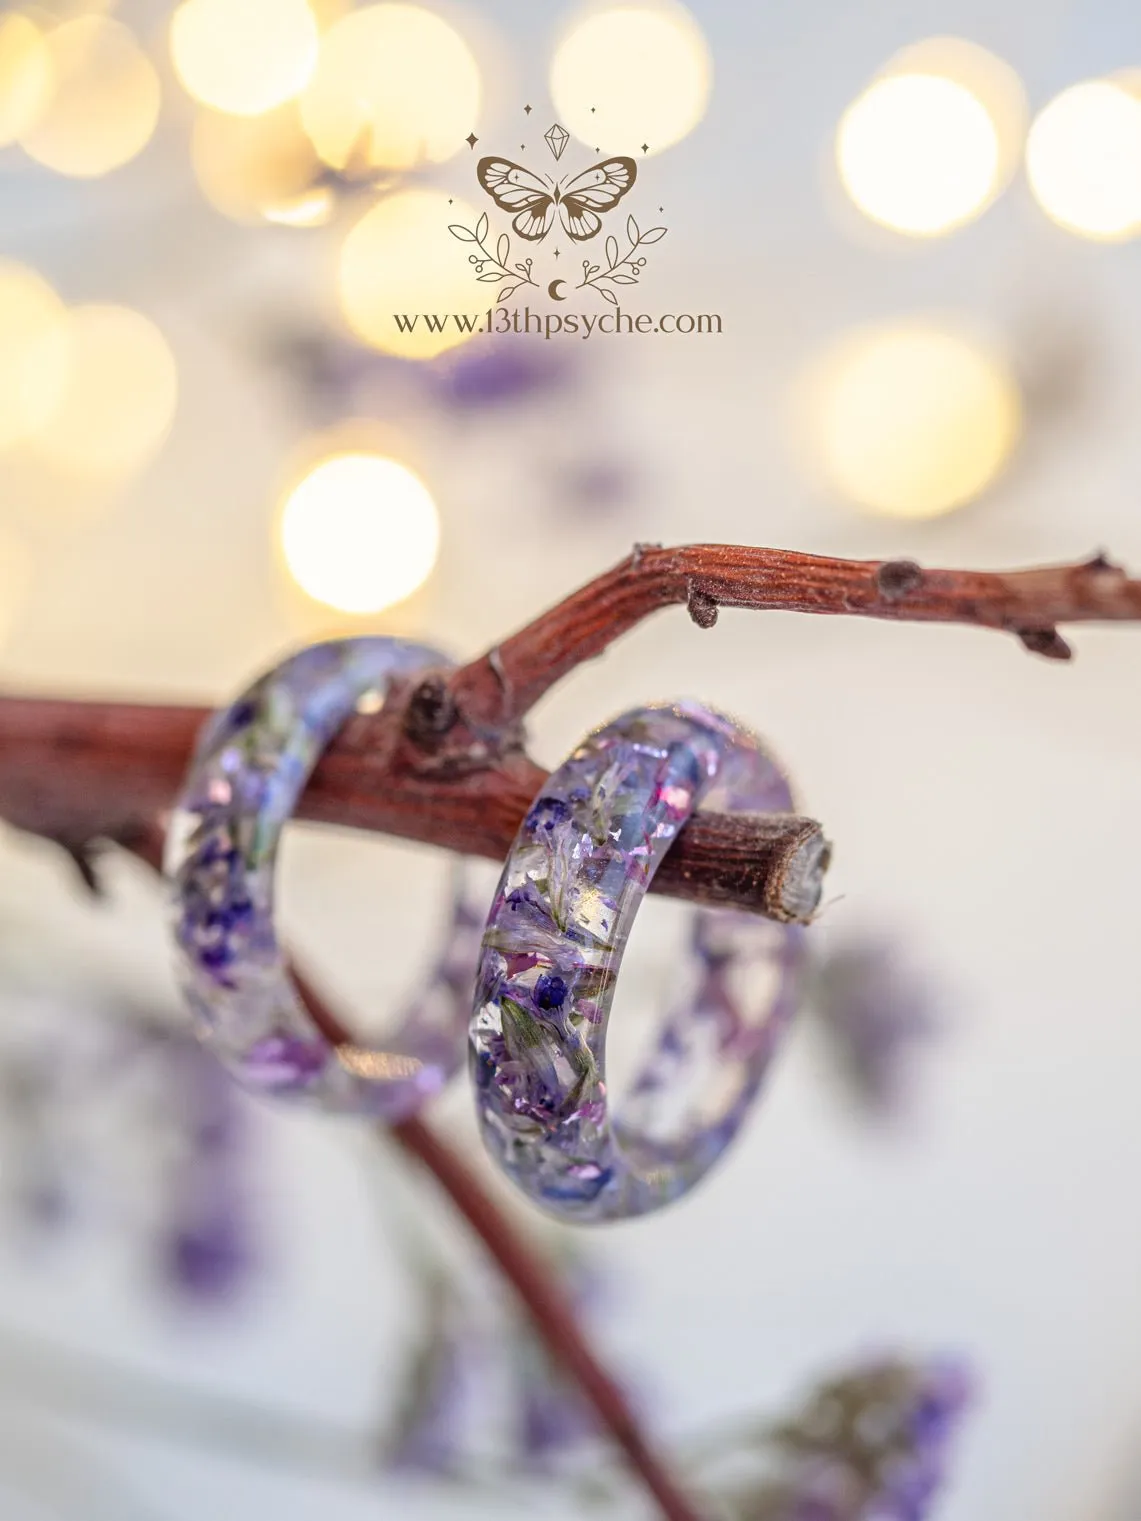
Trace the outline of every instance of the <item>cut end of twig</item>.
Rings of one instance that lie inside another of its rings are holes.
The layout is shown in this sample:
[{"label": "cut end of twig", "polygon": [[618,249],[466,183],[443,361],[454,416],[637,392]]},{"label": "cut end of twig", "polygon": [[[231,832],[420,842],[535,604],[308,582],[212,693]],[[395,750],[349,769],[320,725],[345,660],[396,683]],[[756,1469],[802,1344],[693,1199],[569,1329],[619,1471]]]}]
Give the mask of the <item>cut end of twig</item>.
[{"label": "cut end of twig", "polygon": [[900,600],[916,589],[923,582],[923,570],[915,561],[901,560],[884,561],[877,569],[874,576],[877,589],[882,597],[890,603]]},{"label": "cut end of twig", "polygon": [[1060,661],[1069,661],[1073,655],[1073,650],[1055,628],[1017,630],[1018,637],[1026,649],[1045,658]]},{"label": "cut end of twig", "polygon": [[705,629],[713,628],[718,618],[718,605],[714,598],[702,590],[690,587],[687,599],[687,610],[693,622],[699,627]]},{"label": "cut end of twig", "polygon": [[764,897],[764,913],[778,922],[807,924],[812,921],[820,904],[823,893],[824,878],[831,861],[832,847],[817,824],[807,823],[803,833],[787,852],[783,860],[778,861],[768,880]]}]

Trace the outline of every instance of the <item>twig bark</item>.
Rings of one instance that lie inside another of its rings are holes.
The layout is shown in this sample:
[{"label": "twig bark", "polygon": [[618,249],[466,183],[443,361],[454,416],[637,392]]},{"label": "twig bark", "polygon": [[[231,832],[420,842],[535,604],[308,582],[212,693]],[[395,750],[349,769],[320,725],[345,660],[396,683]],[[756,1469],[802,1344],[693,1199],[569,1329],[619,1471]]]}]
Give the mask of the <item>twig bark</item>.
[{"label": "twig bark", "polygon": [[[82,861],[87,842],[98,838],[129,842],[165,813],[180,786],[196,734],[207,717],[207,709],[58,701],[0,697],[0,815],[16,826],[58,841]],[[482,767],[422,771],[413,757],[394,758],[387,741],[392,732],[375,718],[354,717],[326,754],[299,804],[299,818],[376,831],[502,862],[518,827],[547,774],[516,747],[487,757]],[[655,879],[654,890],[693,901],[746,907],[781,920],[808,920],[818,904],[829,850],[818,823],[802,817],[701,814],[689,823]],[[404,694],[405,704],[420,697],[420,690]]]},{"label": "twig bark", "polygon": [[602,1426],[625,1455],[631,1467],[657,1501],[662,1516],[671,1521],[701,1521],[692,1501],[686,1496],[664,1460],[649,1443],[620,1389],[593,1353],[553,1269],[538,1258],[528,1242],[489,1195],[463,1160],[421,1119],[413,1118],[393,1127],[393,1135],[403,1149],[428,1169],[484,1244],[527,1311],[537,1332],[555,1361],[574,1382],[597,1415]]},{"label": "twig bark", "polygon": [[[958,623],[1011,632],[1029,649],[1053,659],[1070,658],[1058,623],[1141,620],[1141,585],[1101,556],[1078,564],[1010,572],[926,570],[909,561],[853,561],[744,546],[693,545],[673,549],[639,545],[631,556],[465,667],[429,676],[394,696],[380,714],[350,721],[321,763],[299,809],[302,817],[372,829],[500,860],[544,774],[524,753],[519,723],[554,683],[654,612],[669,605],[685,605],[699,628],[710,628],[722,607],[843,614],[901,621]],[[93,837],[130,837],[162,815],[174,792],[204,713],[195,708],[66,702],[0,696],[0,817],[57,840],[80,855]],[[784,919],[807,920],[818,903],[829,851],[818,825],[800,818],[777,821],[698,814],[685,829],[655,880],[655,890],[696,901],[730,904]]]}]

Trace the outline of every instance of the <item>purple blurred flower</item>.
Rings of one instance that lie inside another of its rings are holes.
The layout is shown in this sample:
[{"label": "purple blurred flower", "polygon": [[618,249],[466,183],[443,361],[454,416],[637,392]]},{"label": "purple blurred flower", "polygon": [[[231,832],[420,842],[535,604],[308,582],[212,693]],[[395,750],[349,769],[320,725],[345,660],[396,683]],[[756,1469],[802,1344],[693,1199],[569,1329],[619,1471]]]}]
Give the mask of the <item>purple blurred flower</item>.
[{"label": "purple blurred flower", "polygon": [[239,1090],[221,1064],[208,1052],[186,1037],[176,1036],[161,1043],[158,1051],[164,1067],[169,1119],[175,1130],[174,1154],[162,1190],[163,1214],[158,1227],[157,1252],[164,1280],[186,1299],[208,1304],[232,1299],[247,1284],[255,1262],[251,1213],[243,1184],[246,1159],[245,1115]]},{"label": "purple blurred flower", "polygon": [[559,389],[567,383],[572,374],[572,363],[557,344],[542,343],[521,336],[490,341],[481,339],[436,362],[429,370],[436,399],[452,409],[473,411],[506,405]]},{"label": "purple blurred flower", "polygon": [[[512,1317],[490,1319],[486,1303],[475,1304],[441,1271],[432,1267],[419,1277],[427,1285],[424,1322],[400,1376],[400,1394],[392,1432],[386,1443],[387,1467],[439,1477],[459,1474],[495,1442],[497,1422],[488,1422],[489,1411],[501,1415],[509,1445],[503,1464],[517,1472],[551,1472],[560,1456],[599,1431],[592,1411],[537,1340],[530,1326]],[[582,1310],[597,1302],[601,1280],[580,1259],[563,1264],[571,1291]]]},{"label": "purple blurred flower", "polygon": [[598,1434],[598,1421],[579,1393],[539,1349],[535,1347],[533,1355],[528,1355],[520,1378],[517,1438],[518,1442],[517,1462],[524,1470],[549,1471],[559,1455]]},{"label": "purple blurred flower", "polygon": [[[557,1466],[558,1460],[600,1433],[596,1415],[573,1383],[553,1361],[529,1328],[521,1328],[515,1344],[517,1398],[516,1463],[525,1471],[548,1472]],[[588,1322],[597,1318],[614,1285],[601,1272],[598,1262],[565,1247],[561,1255],[562,1283],[580,1317]]]},{"label": "purple blurred flower", "polygon": [[387,1466],[395,1470],[434,1476],[452,1475],[461,1469],[472,1448],[481,1387],[485,1382],[486,1358],[474,1317],[467,1317],[456,1293],[445,1279],[435,1274],[429,1279],[427,1319],[405,1367],[401,1399],[387,1447]]},{"label": "purple blurred flower", "polygon": [[772,1434],[787,1466],[780,1480],[787,1508],[759,1512],[778,1521],[876,1521],[924,1521],[947,1475],[950,1446],[971,1396],[972,1382],[965,1365],[951,1358],[921,1363],[899,1359],[871,1363],[820,1386],[798,1414]]},{"label": "purple blurred flower", "polygon": [[885,1113],[897,1108],[903,1098],[913,1051],[941,1029],[931,988],[906,964],[898,945],[885,938],[852,939],[825,954],[816,967],[811,1004],[856,1095],[871,1109]]},{"label": "purple blurred flower", "polygon": [[212,1196],[204,1206],[196,1206],[193,1218],[171,1220],[169,1234],[160,1243],[164,1275],[179,1292],[193,1300],[203,1302],[229,1300],[246,1283],[253,1261],[244,1211],[226,1194],[224,1180],[214,1178],[206,1186]]},{"label": "purple blurred flower", "polygon": [[558,479],[562,497],[566,505],[585,514],[602,516],[627,503],[635,495],[637,480],[636,473],[630,462],[615,457],[609,459],[581,460],[567,463],[560,471]]}]

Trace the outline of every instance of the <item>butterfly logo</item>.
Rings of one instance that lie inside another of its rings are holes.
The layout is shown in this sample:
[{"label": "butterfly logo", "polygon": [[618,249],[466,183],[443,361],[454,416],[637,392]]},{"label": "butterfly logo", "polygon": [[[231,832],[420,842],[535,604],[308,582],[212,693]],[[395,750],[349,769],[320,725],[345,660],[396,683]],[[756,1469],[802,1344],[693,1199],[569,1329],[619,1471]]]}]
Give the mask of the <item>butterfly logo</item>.
[{"label": "butterfly logo", "polygon": [[514,213],[512,225],[517,235],[527,241],[540,242],[549,234],[558,216],[568,237],[581,243],[595,237],[602,227],[601,214],[611,210],[634,185],[638,165],[631,157],[617,156],[602,161],[592,167],[560,181],[499,157],[481,157],[476,168],[479,183],[500,209]]}]

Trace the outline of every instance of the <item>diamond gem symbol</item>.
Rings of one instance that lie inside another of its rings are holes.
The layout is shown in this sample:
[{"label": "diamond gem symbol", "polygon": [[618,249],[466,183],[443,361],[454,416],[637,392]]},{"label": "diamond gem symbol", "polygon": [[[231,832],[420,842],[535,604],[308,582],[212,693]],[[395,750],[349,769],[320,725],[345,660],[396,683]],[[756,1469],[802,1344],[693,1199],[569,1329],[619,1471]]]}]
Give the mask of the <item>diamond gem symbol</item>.
[{"label": "diamond gem symbol", "polygon": [[556,160],[560,158],[569,141],[569,134],[560,124],[554,123],[543,136]]}]

